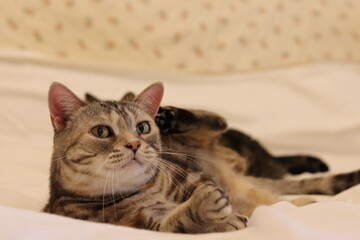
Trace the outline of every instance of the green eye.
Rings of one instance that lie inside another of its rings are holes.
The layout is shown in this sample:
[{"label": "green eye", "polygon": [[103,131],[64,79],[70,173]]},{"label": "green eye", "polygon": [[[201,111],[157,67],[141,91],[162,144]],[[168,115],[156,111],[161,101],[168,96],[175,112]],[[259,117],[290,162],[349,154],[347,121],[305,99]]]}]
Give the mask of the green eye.
[{"label": "green eye", "polygon": [[100,126],[95,126],[91,131],[91,132],[95,137],[102,138],[106,138],[112,136],[112,131],[110,127],[102,125],[98,125]]},{"label": "green eye", "polygon": [[138,133],[141,134],[146,134],[150,132],[150,127],[148,123],[144,121],[145,122],[141,122],[137,124],[136,128]]}]

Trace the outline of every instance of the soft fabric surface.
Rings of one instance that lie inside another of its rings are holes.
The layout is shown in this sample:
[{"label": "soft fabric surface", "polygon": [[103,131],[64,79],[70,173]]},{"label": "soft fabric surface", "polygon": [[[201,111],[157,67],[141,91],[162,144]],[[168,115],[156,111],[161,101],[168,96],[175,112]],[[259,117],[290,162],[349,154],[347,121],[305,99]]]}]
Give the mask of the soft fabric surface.
[{"label": "soft fabric surface", "polygon": [[[216,76],[190,76],[147,74],[139,72],[110,74],[21,63],[2,63],[0,65],[0,147],[0,205],[0,239],[100,239],[201,239],[360,239],[360,186],[356,186],[334,197],[322,197],[320,202],[303,207],[296,207],[286,202],[281,202],[272,206],[260,207],[255,210],[248,228],[238,232],[200,235],[186,235],[158,233],[110,225],[85,222],[37,212],[46,204],[48,187],[49,167],[52,143],[52,130],[47,107],[46,96],[49,85],[54,81],[62,82],[80,96],[86,91],[93,93],[102,98],[120,98],[125,91],[130,90],[139,91],[153,81],[165,81],[165,97],[163,103],[171,105],[205,109],[218,112],[227,118],[230,126],[239,128],[257,138],[275,154],[296,153],[310,153],[321,157],[330,164],[331,172],[342,172],[359,169],[360,123],[359,97],[360,85],[360,65],[327,64],[307,66],[291,69],[238,75]],[[308,173],[300,177],[309,177]]]},{"label": "soft fabric surface", "polygon": [[355,62],[360,62],[360,2],[356,0],[205,0],[198,1],[184,0],[138,0],[134,1],[104,0],[0,0],[0,50],[23,50],[40,53],[55,61],[62,60],[68,62],[87,62],[95,65],[104,64],[127,68],[206,73],[234,72],[286,66],[307,62],[316,62],[329,60]]}]

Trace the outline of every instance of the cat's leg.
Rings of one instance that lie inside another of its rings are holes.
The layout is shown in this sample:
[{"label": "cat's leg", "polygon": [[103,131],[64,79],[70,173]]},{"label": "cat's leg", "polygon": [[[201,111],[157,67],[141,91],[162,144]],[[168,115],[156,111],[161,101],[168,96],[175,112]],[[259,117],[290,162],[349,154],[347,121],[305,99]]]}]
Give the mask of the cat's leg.
[{"label": "cat's leg", "polygon": [[246,175],[275,179],[282,178],[286,173],[297,174],[305,172],[311,172],[311,173],[327,171],[328,169],[327,165],[320,159],[312,156],[304,155],[293,156],[275,157],[263,146],[260,143],[244,133],[234,129],[229,129],[220,136],[219,143],[233,150],[248,160],[248,167]]},{"label": "cat's leg", "polygon": [[244,228],[246,227],[247,219],[246,217],[232,213],[232,208],[229,202],[229,198],[225,195],[221,189],[210,183],[209,184],[205,184],[197,188],[189,199],[176,208],[167,216],[162,220],[159,231],[172,232],[199,233],[219,231],[217,232],[229,231],[233,231]]},{"label": "cat's leg", "polygon": [[286,171],[292,174],[299,174],[305,172],[315,173],[318,172],[325,172],[329,170],[329,168],[326,163],[325,163],[320,159],[316,157],[307,155],[295,155],[291,156],[288,156],[274,157],[274,161],[278,162],[280,164],[288,170]]},{"label": "cat's leg", "polygon": [[277,180],[261,178],[257,178],[246,176],[247,180],[256,186],[273,191],[281,195],[296,194],[316,194],[333,195],[343,191],[355,185],[360,184],[360,169],[355,171],[327,176],[316,177],[297,180],[287,179],[281,179]]}]

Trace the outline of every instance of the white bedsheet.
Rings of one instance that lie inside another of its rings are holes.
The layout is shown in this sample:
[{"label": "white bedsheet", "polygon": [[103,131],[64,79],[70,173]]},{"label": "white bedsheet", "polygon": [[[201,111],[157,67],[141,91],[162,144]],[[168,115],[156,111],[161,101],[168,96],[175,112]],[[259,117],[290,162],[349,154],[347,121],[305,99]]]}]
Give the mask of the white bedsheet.
[{"label": "white bedsheet", "polygon": [[151,82],[165,81],[165,95],[163,104],[212,110],[224,115],[228,120],[230,126],[239,128],[257,138],[274,153],[279,154],[305,152],[320,156],[330,164],[331,172],[343,172],[360,168],[360,106],[360,65],[323,64],[300,67],[290,69],[238,75],[216,76],[190,76],[132,73],[122,73],[110,74],[72,69],[64,69],[47,66],[14,62],[10,63],[0,62],[0,69],[0,202],[0,239],[197,239],[356,239],[360,239],[360,185],[356,186],[334,197],[324,198],[318,203],[298,208],[286,202],[257,208],[251,218],[247,229],[238,232],[200,235],[183,235],[158,233],[110,225],[85,222],[37,212],[45,205],[47,199],[49,168],[52,143],[52,130],[49,118],[46,99],[47,91],[51,82],[56,81],[64,83],[76,93],[82,96],[86,90],[103,98],[119,98],[127,90],[139,91]]}]

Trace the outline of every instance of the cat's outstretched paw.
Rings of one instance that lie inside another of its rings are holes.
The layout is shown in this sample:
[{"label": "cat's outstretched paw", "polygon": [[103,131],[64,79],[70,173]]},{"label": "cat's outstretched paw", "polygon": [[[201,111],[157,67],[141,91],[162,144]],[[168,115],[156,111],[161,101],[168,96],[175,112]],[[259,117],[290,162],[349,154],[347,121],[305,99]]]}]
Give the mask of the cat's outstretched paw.
[{"label": "cat's outstretched paw", "polygon": [[191,111],[170,106],[166,106],[164,107],[160,107],[156,116],[155,121],[159,128],[161,133],[164,134],[183,133],[191,130],[195,127],[199,120]]},{"label": "cat's outstretched paw", "polygon": [[176,132],[176,128],[177,130],[179,127],[177,122],[176,113],[176,108],[172,107],[160,107],[157,114],[155,118],[155,121],[160,130],[161,133],[164,134],[170,134]]},{"label": "cat's outstretched paw", "polygon": [[232,214],[232,208],[229,199],[221,189],[213,185],[209,184],[199,188],[197,192],[199,200],[199,209],[202,214],[204,218],[217,223],[224,223],[228,221],[228,217]]}]

